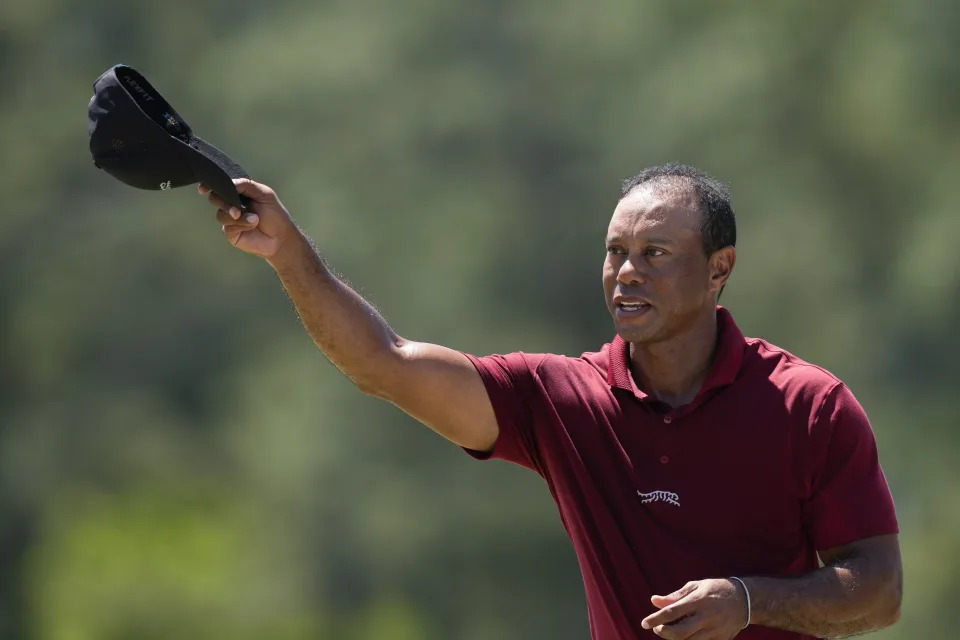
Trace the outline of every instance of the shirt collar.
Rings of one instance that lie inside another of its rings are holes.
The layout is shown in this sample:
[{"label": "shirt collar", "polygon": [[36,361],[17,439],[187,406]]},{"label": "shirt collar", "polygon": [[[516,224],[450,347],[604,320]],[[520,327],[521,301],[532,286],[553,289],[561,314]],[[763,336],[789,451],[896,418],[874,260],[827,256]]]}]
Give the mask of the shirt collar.
[{"label": "shirt collar", "polygon": [[[746,344],[745,339],[729,311],[725,307],[717,306],[718,342],[717,350],[709,372],[694,402],[698,402],[705,393],[712,389],[730,384],[735,380],[742,364]],[[640,400],[649,400],[649,395],[637,387],[630,370],[629,343],[617,335],[610,344],[607,382],[613,387],[623,389],[632,393]]]}]

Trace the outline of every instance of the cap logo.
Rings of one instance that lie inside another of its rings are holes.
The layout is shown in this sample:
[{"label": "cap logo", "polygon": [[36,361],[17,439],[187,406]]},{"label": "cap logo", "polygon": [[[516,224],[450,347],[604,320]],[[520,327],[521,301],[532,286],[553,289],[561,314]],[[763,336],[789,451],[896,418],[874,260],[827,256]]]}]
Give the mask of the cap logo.
[{"label": "cap logo", "polygon": [[169,190],[172,188],[171,185],[171,180],[167,180],[169,181],[161,182],[159,186],[161,190]]},{"label": "cap logo", "polygon": [[135,91],[142,96],[144,100],[149,101],[153,101],[154,99],[152,95],[146,90],[142,87],[132,78],[128,76],[124,76],[124,81]]}]

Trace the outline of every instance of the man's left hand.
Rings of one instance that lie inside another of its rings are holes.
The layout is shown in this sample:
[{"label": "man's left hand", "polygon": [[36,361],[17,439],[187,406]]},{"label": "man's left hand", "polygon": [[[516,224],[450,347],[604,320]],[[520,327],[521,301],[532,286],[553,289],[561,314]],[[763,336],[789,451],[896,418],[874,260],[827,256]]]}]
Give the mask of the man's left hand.
[{"label": "man's left hand", "polygon": [[747,620],[746,594],[736,582],[726,579],[707,579],[688,583],[682,588],[666,596],[653,596],[650,601],[660,610],[644,619],[641,626],[645,629],[651,629],[659,636],[668,640],[684,640],[691,638],[698,640],[731,640],[742,630]]}]

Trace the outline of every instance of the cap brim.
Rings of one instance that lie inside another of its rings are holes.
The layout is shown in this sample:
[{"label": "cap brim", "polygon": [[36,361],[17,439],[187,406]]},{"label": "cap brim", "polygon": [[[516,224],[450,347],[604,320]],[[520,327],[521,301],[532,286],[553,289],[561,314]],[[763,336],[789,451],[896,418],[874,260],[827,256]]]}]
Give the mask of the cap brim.
[{"label": "cap brim", "polygon": [[196,136],[192,136],[190,145],[178,140],[184,155],[198,181],[208,186],[216,193],[230,204],[244,209],[250,203],[247,198],[239,194],[233,182],[234,178],[248,178],[249,176],[241,167],[228,156],[211,144]]}]

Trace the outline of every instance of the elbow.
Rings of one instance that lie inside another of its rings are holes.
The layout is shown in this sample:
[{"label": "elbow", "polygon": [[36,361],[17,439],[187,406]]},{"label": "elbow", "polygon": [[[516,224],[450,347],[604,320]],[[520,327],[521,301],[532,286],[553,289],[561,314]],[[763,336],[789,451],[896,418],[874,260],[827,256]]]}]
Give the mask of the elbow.
[{"label": "elbow", "polygon": [[379,397],[378,387],[372,380],[365,378],[358,378],[350,377],[351,382],[353,382],[354,386],[363,394],[374,397]]},{"label": "elbow", "polygon": [[385,389],[386,388],[381,377],[373,375],[348,375],[348,377],[358,390],[364,394],[379,399],[388,399]]},{"label": "elbow", "polygon": [[885,586],[881,606],[878,608],[876,616],[877,628],[885,628],[894,625],[900,620],[901,614],[902,592],[902,573],[899,571],[892,573]]},{"label": "elbow", "polygon": [[398,366],[402,363],[402,357],[398,345],[394,344],[388,350],[374,354],[368,355],[363,359],[364,367],[353,367],[349,370],[341,368],[342,373],[351,381],[358,390],[366,395],[389,402],[393,402],[393,392],[402,373],[402,367]]},{"label": "elbow", "polygon": [[901,595],[899,590],[894,598],[892,596],[885,609],[883,621],[883,627],[888,627],[894,625],[900,620],[901,614]]},{"label": "elbow", "polygon": [[900,620],[901,612],[900,604],[898,603],[891,611],[888,618],[887,617],[885,621],[884,628],[892,626]]},{"label": "elbow", "polygon": [[343,376],[349,380],[358,390],[367,395],[379,398],[383,396],[384,383],[382,375],[378,375],[375,370],[363,368],[343,366],[335,361],[334,364]]},{"label": "elbow", "polygon": [[899,602],[887,606],[876,614],[873,625],[871,625],[872,630],[878,630],[893,626],[900,620],[901,611]]},{"label": "elbow", "polygon": [[384,366],[376,370],[360,373],[348,374],[347,376],[358,390],[364,394],[374,398],[391,402],[395,402],[395,392],[397,385],[397,378],[395,374],[391,374],[389,367]]}]

